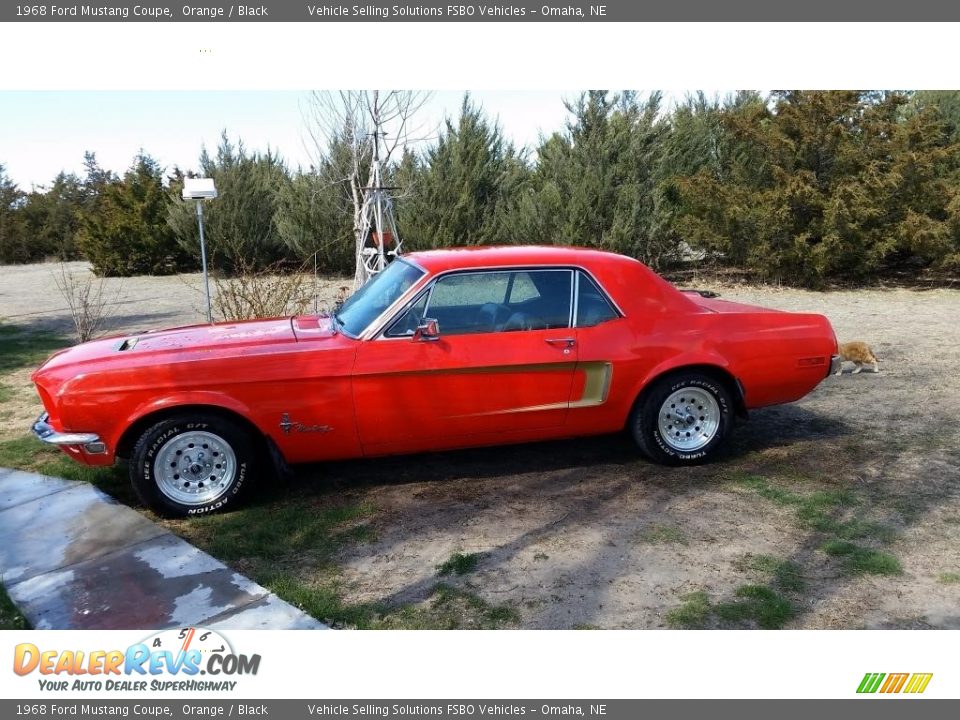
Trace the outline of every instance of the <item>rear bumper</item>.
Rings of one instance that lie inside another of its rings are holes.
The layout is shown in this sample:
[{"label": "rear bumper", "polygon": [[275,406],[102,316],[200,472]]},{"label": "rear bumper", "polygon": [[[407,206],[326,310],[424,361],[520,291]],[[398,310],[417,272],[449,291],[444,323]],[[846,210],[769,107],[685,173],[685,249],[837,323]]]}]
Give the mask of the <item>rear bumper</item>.
[{"label": "rear bumper", "polygon": [[32,430],[37,439],[49,444],[63,446],[81,446],[85,452],[92,454],[106,454],[106,445],[96,433],[78,433],[74,432],[62,433],[55,430],[48,422],[50,416],[44,411],[32,425]]},{"label": "rear bumper", "polygon": [[842,360],[839,355],[832,355],[830,364],[829,375],[836,374],[841,368],[842,364]]}]

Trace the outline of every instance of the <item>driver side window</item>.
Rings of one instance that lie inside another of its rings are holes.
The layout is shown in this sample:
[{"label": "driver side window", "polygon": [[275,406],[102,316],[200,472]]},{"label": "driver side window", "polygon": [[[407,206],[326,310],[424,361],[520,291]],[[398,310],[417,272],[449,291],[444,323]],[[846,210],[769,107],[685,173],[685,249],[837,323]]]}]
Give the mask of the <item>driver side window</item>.
[{"label": "driver side window", "polygon": [[425,309],[430,293],[425,291],[418,300],[396,321],[389,327],[385,334],[386,337],[397,337],[412,336],[422,322],[425,315]]},{"label": "driver side window", "polygon": [[411,336],[425,317],[438,320],[441,335],[457,335],[559,328],[569,327],[571,292],[573,272],[567,269],[537,269],[510,271],[476,271],[457,273],[442,277],[405,313],[386,332],[387,337]]},{"label": "driver side window", "polygon": [[505,303],[512,273],[508,272],[475,272],[448,275],[439,279],[436,283],[429,302],[428,314],[439,322],[441,334],[467,334],[493,332],[504,322],[509,312]]}]

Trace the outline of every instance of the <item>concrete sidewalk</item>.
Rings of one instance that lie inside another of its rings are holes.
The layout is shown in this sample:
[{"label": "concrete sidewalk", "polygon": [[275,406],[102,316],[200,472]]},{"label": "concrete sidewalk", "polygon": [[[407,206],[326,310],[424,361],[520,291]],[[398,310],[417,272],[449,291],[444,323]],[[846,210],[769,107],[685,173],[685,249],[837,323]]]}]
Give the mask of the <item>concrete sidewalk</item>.
[{"label": "concrete sidewalk", "polygon": [[0,467],[0,577],[11,598],[35,629],[158,629],[183,626],[200,626],[216,629],[318,629],[327,627],[262,587],[90,485]]}]

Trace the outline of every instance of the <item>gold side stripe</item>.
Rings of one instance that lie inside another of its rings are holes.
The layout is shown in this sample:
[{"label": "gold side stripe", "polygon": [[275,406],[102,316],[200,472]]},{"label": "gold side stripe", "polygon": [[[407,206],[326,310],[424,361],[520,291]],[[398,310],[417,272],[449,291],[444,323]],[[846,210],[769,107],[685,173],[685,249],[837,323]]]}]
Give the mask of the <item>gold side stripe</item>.
[{"label": "gold side stripe", "polygon": [[[486,412],[452,416],[456,418],[491,416],[532,412],[590,407],[600,405],[606,402],[612,377],[612,364],[603,362],[587,362],[579,364],[586,375],[584,390],[581,398],[575,401],[526,406]],[[557,365],[550,365],[551,369]]]}]

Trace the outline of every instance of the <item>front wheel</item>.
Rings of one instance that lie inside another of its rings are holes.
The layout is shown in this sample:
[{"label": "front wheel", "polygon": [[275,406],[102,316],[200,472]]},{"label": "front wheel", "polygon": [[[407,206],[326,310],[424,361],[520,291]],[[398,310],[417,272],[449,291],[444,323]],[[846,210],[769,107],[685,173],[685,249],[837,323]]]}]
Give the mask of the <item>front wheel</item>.
[{"label": "front wheel", "polygon": [[179,517],[206,514],[238,503],[249,488],[256,460],[256,446],[248,431],[240,424],[227,418],[199,413],[177,415],[156,424],[144,432],[135,445],[129,466],[131,482],[140,499],[158,514],[169,517]]},{"label": "front wheel", "polygon": [[731,425],[732,398],[727,388],[711,376],[695,372],[685,372],[657,381],[631,414],[629,427],[634,440],[643,452],[656,462],[668,465],[697,464],[709,460],[716,454]]}]

